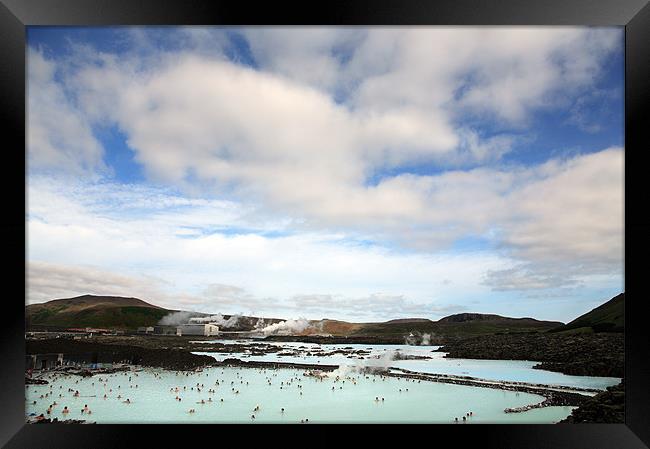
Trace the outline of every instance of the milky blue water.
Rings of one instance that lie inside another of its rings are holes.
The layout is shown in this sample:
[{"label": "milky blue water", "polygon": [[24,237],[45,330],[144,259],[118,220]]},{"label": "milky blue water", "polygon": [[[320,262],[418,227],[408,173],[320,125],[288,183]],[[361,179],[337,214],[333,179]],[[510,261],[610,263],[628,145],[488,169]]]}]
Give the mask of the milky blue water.
[{"label": "milky blue water", "polygon": [[[211,356],[218,360],[235,357],[243,360],[343,365],[355,365],[373,357],[380,357],[389,351],[398,351],[406,355],[426,356],[432,358],[425,360],[392,360],[389,366],[425,373],[432,373],[475,377],[484,379],[536,383],[548,385],[574,387],[605,390],[608,386],[620,384],[621,378],[605,377],[575,376],[533,368],[539,361],[502,360],[454,359],[444,357],[446,353],[437,352],[438,346],[380,345],[347,344],[337,345],[323,345],[304,343],[286,342],[264,343],[294,350],[302,348],[299,356],[284,356],[274,353],[257,356],[250,355],[245,352],[236,354],[199,352]],[[370,354],[361,358],[349,358],[342,354],[326,355],[319,354],[345,348],[369,350]],[[215,340],[215,342],[229,344],[250,344],[250,341]]]},{"label": "milky blue water", "polygon": [[[601,389],[621,382],[618,378],[572,376],[531,368],[538,362],[528,361],[449,359],[434,346],[348,344],[344,345],[323,345],[303,343],[263,343],[281,349],[277,352],[254,356],[246,346],[250,341],[216,341],[228,344],[242,344],[242,351],[233,353],[208,352],[217,360],[235,357],[244,360],[340,365],[338,381],[334,376],[321,378],[305,376],[302,369],[209,368],[200,372],[184,373],[155,369],[139,368],[135,371],[86,378],[70,375],[36,373],[49,381],[50,385],[28,385],[26,391],[26,415],[46,413],[47,406],[57,401],[48,418],[81,419],[99,423],[300,423],[302,419],[314,423],[453,423],[455,417],[463,426],[462,416],[471,411],[466,423],[554,423],[569,415],[573,407],[548,407],[520,413],[504,413],[504,409],[537,403],[543,400],[542,396],[496,389],[360,374],[354,369],[365,366],[380,366],[407,369],[411,371],[473,377],[490,380],[538,383],[548,385]],[[402,356],[427,356],[424,360],[395,360],[396,353]],[[80,412],[86,404],[92,414]],[[74,397],[70,389],[79,391],[79,397]],[[67,414],[61,413],[65,405],[71,411]],[[338,350],[346,350],[341,354],[328,354]],[[367,353],[355,354],[359,349]]]},{"label": "milky blue water", "polygon": [[[461,417],[471,410],[473,415],[466,423],[553,423],[569,415],[573,407],[552,407],[520,413],[504,414],[504,408],[540,402],[544,397],[532,394],[422,381],[417,381],[372,375],[355,374],[345,379],[306,377],[300,369],[210,368],[198,373],[185,374],[156,369],[89,377],[45,375],[50,385],[29,385],[26,390],[26,413],[45,413],[48,405],[58,402],[49,417],[63,419],[84,419],[99,423],[299,423],[303,420],[313,423],[452,423],[459,417],[459,425],[463,425]],[[80,412],[86,404],[91,411],[90,415]],[[69,388],[79,391],[79,397],[74,397]],[[67,414],[61,413],[65,405],[71,411]],[[199,392],[196,385],[205,385]],[[128,397],[130,404],[123,403]]]}]

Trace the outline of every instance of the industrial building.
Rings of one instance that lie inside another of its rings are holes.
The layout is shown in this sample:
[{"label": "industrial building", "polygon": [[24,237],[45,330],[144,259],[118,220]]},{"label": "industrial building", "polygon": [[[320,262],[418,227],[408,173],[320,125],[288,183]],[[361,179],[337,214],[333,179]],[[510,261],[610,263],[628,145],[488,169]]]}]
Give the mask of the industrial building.
[{"label": "industrial building", "polygon": [[177,327],[177,335],[181,336],[185,335],[208,336],[215,336],[219,335],[219,327],[214,324],[184,324]]},{"label": "industrial building", "polygon": [[158,325],[160,326],[154,326],[153,334],[157,335],[177,335],[177,328],[174,326],[164,326]]}]

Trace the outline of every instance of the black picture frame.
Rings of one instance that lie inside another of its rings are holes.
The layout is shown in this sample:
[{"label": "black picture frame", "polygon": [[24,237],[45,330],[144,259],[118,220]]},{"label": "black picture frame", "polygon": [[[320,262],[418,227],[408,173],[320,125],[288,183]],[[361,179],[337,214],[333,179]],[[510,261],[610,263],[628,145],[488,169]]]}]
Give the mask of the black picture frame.
[{"label": "black picture frame", "polygon": [[[0,74],[2,123],[7,125],[3,141],[4,174],[0,177],[9,209],[1,219],[5,261],[2,336],[1,340],[0,387],[2,415],[0,422],[0,443],[9,448],[65,447],[108,448],[137,446],[166,447],[180,435],[180,444],[225,444],[229,435],[239,439],[234,444],[254,444],[251,440],[313,445],[349,443],[339,430],[350,430],[367,445],[382,443],[391,434],[402,438],[406,444],[449,445],[454,447],[573,448],[643,448],[650,444],[650,413],[649,364],[650,332],[644,312],[644,261],[649,250],[650,219],[647,209],[650,191],[642,174],[645,136],[650,128],[650,112],[647,107],[650,90],[650,7],[645,0],[549,0],[545,1],[515,0],[450,0],[431,2],[412,0],[388,1],[384,0],[311,3],[241,2],[213,0],[0,0]],[[25,142],[25,27],[31,25],[165,25],[187,25],[227,24],[234,25],[610,25],[625,26],[625,217],[626,363],[625,367],[626,411],[625,424],[435,426],[329,427],[317,426],[248,426],[243,436],[233,427],[158,425],[24,425],[24,303],[18,296],[25,294],[25,155],[23,151]]]}]

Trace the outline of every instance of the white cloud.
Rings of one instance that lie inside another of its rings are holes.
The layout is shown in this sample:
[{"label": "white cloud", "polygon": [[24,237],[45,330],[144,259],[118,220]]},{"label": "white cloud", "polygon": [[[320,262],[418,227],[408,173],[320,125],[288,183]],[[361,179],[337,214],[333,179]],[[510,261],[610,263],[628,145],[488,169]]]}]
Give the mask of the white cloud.
[{"label": "white cloud", "polygon": [[[142,273],[172,280],[168,288],[205,307],[217,302],[263,307],[270,297],[281,307],[294,307],[299,298],[328,297],[331,304],[350,300],[355,304],[369,304],[368,299],[405,312],[453,306],[454,286],[463,285],[464,295],[575,284],[597,276],[618,276],[622,265],[623,150],[617,148],[531,167],[498,164],[519,138],[511,134],[484,134],[464,123],[463,117],[479,117],[507,127],[523,127],[536,110],[569,104],[594,84],[604,58],[617,48],[620,31],[579,28],[442,28],[244,30],[257,69],[224,58],[224,34],[203,28],[181,29],[179,50],[159,52],[147,34],[127,33],[137,44],[134,51],[119,54],[92,53],[89,47],[78,47],[64,69],[35,50],[29,50],[29,260],[102,268],[114,273]],[[41,168],[86,173],[104,170],[103,150],[91,132],[95,125],[119,127],[150,180],[164,183],[168,188],[118,185],[108,181],[75,183],[38,175]],[[483,239],[498,255],[440,252],[464,237]],[[399,167],[430,164],[443,171],[434,175],[405,174]],[[393,245],[416,251],[410,255],[388,249]],[[228,286],[242,291],[215,291],[215,285]],[[45,285],[39,297],[55,292]],[[350,313],[363,311],[362,307],[350,306]],[[266,231],[281,235],[273,238],[263,236]]]},{"label": "white cloud", "polygon": [[[316,85],[332,92],[342,91],[351,94],[355,108],[370,111],[398,111],[405,106],[413,108],[418,114],[435,120],[435,112],[460,105],[464,113],[475,111],[489,112],[504,120],[517,122],[525,119],[531,110],[548,105],[560,90],[565,95],[578,88],[589,87],[598,76],[601,62],[605,56],[618,48],[622,43],[620,30],[612,28],[561,27],[392,27],[365,29],[335,28],[252,29],[245,32],[257,61],[263,69],[282,74],[305,84]],[[326,78],[326,83],[314,78],[315,73]]]},{"label": "white cloud", "polygon": [[[184,298],[204,311],[229,313],[286,310],[300,295],[340,295],[360,301],[378,292],[393,298],[408,312],[410,306],[450,301],[463,295],[473,295],[488,289],[478,283],[485,268],[499,269],[508,265],[498,257],[486,254],[436,255],[395,253],[379,246],[360,243],[342,234],[291,233],[277,237],[265,237],[259,234],[224,234],[212,229],[210,222],[200,221],[197,234],[188,237],[177,232],[198,209],[201,221],[212,217],[218,223],[223,212],[219,205],[204,206],[199,202],[175,211],[169,209],[162,217],[156,209],[142,209],[133,214],[117,214],[123,207],[122,203],[111,201],[111,184],[94,185],[84,189],[50,178],[33,177],[30,183],[30,214],[28,218],[28,260],[41,263],[89,267],[129,277],[138,274],[167,280],[161,292],[143,291],[147,298]],[[129,295],[142,291],[142,287],[99,274],[92,278],[126,286],[120,292],[133,291]],[[128,199],[137,204],[149,197],[158,198],[162,193],[155,194],[151,189],[132,190]],[[30,298],[45,298],[57,291],[36,284],[30,284]],[[461,293],[441,283],[441,279],[451,279],[454,284],[466,286]],[[352,314],[357,308],[339,311],[324,304],[329,314]],[[80,280],[73,291],[84,294],[84,285],[100,285]],[[74,273],[69,274],[76,279],[86,279]],[[383,313],[380,306],[374,313],[379,316]],[[257,223],[263,230],[269,223]]]},{"label": "white cloud", "polygon": [[[210,312],[248,312],[272,307],[291,310],[291,304],[312,295],[326,295],[322,310],[336,310],[337,296],[358,304],[368,303],[363,299],[382,291],[404,313],[453,303],[453,299],[483,296],[491,288],[502,291],[546,288],[592,282],[594,277],[606,275],[614,282],[622,277],[622,149],[611,149],[563,161],[553,161],[535,168],[504,172],[482,169],[468,173],[449,172],[433,177],[412,177],[407,181],[428,195],[429,208],[413,208],[410,219],[422,227],[404,238],[403,244],[428,247],[436,229],[458,237],[475,232],[494,244],[504,244],[510,257],[468,252],[428,254],[420,252],[409,254],[396,253],[378,245],[358,243],[354,235],[309,232],[299,227],[277,228],[269,223],[256,222],[258,233],[223,234],[215,224],[226,224],[227,229],[249,228],[250,223],[239,208],[218,202],[191,201],[178,209],[140,208],[132,214],[124,213],[124,203],[145,204],[152,198],[163,204],[174,204],[179,200],[162,189],[133,189],[125,202],[113,201],[112,184],[96,184],[83,188],[47,178],[34,177],[30,183],[30,215],[28,224],[29,260],[97,266],[123,273],[137,272],[171,280],[168,288],[192,297]],[[381,228],[384,233],[409,231],[409,224]],[[269,238],[259,234],[259,229],[283,230],[279,237]],[[177,232],[187,226],[189,219],[197,231],[189,235]],[[210,304],[227,305],[235,310],[210,310]],[[215,290],[215,283],[242,290]],[[350,305],[347,313],[361,313],[362,308]],[[398,310],[389,305],[379,309]]]},{"label": "white cloud", "polygon": [[27,265],[27,303],[37,303],[56,299],[74,297],[87,294],[111,296],[137,297],[155,305],[172,308],[182,305],[190,306],[197,301],[189,295],[174,295],[169,293],[167,283],[159,278],[146,275],[139,276],[125,275],[91,266],[83,266],[44,262],[31,260]]},{"label": "white cloud", "polygon": [[[423,189],[429,181],[407,176],[383,179],[377,186],[367,186],[369,178],[390,168],[432,162],[441,165],[495,161],[512,149],[513,137],[508,135],[482,136],[471,128],[454,126],[458,113],[490,111],[507,120],[522,121],[533,108],[546,106],[556,92],[590,86],[602,57],[613,50],[618,33],[580,28],[408,29],[347,30],[330,28],[315,30],[254,29],[244,33],[261,68],[257,71],[222,59],[187,53],[165,53],[147,69],[133,69],[136,64],[116,58],[102,58],[102,63],[85,65],[72,78],[84,110],[92,117],[114,120],[128,136],[128,144],[151,177],[186,187],[200,183],[221,193],[228,193],[314,225],[346,226],[353,222],[403,221],[415,211],[430,207]],[[322,85],[310,79],[325,59],[338,68],[336,79]],[[343,103],[337,103],[332,96],[347,85],[355,88]],[[391,217],[386,217],[386,204],[391,204]],[[304,57],[302,65],[294,62]]]},{"label": "white cloud", "polygon": [[27,122],[27,133],[28,163],[30,167],[48,170],[61,170],[78,174],[91,175],[95,172],[107,169],[103,162],[103,148],[94,136],[89,122],[70,100],[61,86],[55,79],[57,67],[55,63],[47,60],[37,51],[28,49],[28,82],[27,97],[28,101]]}]

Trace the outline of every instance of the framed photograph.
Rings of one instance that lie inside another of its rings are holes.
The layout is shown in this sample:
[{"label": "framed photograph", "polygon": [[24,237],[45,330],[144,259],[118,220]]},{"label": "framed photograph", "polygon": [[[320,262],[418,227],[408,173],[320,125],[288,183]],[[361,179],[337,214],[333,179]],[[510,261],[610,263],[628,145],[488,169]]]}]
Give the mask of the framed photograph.
[{"label": "framed photograph", "polygon": [[7,318],[2,370],[4,416],[0,442],[10,448],[168,445],[174,436],[192,444],[219,444],[226,432],[247,426],[245,444],[332,435],[335,445],[341,424],[367,444],[381,443],[386,429],[436,445],[443,437],[455,446],[629,448],[649,447],[648,330],[644,322],[642,273],[650,229],[641,159],[648,125],[650,7],[644,1],[592,2],[385,2],[256,7],[227,2],[1,1],[3,116],[16,143],[8,147],[6,187],[12,210],[4,222],[9,252]]}]

